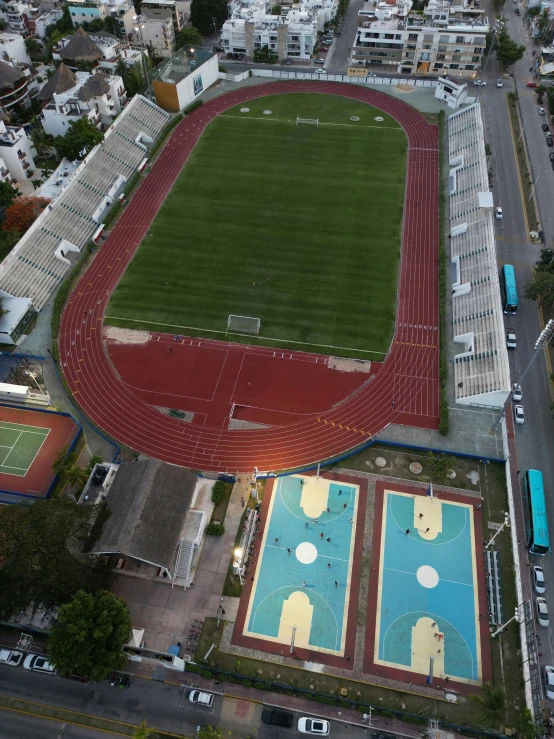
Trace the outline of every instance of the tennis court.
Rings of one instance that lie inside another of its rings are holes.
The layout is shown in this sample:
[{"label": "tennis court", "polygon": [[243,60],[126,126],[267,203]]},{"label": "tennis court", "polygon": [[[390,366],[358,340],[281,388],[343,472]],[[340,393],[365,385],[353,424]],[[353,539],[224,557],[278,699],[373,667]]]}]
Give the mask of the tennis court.
[{"label": "tennis court", "polygon": [[424,675],[429,683],[435,677],[442,678],[446,676],[467,683],[479,683],[482,679],[481,648],[479,617],[478,586],[472,505],[424,494],[420,488],[414,495],[385,488],[382,511],[374,658],[375,663]]},{"label": "tennis court", "polygon": [[351,596],[352,568],[356,524],[359,502],[359,486],[351,483],[315,477],[294,476],[279,478],[274,488],[247,610],[243,634],[287,645],[294,641],[294,646],[332,655],[344,655],[348,609]]},{"label": "tennis court", "polygon": [[51,429],[23,425],[0,421],[0,473],[21,476],[25,476],[49,434]]}]

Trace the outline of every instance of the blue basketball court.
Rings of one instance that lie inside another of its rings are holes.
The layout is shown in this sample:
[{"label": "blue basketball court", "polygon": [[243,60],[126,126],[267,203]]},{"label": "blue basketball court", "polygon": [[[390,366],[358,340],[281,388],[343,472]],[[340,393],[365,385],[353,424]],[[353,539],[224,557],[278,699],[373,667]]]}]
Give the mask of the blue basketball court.
[{"label": "blue basketball court", "polygon": [[243,635],[253,636],[288,645],[294,640],[295,646],[337,655],[343,655],[349,601],[355,526],[358,509],[359,489],[357,485],[314,477],[289,476],[277,479],[274,487],[246,618]]},{"label": "blue basketball court", "polygon": [[465,682],[480,682],[482,677],[477,574],[473,528],[473,508],[467,504],[440,500],[431,496],[414,495],[384,490],[374,662],[426,675],[440,677],[449,676]]}]

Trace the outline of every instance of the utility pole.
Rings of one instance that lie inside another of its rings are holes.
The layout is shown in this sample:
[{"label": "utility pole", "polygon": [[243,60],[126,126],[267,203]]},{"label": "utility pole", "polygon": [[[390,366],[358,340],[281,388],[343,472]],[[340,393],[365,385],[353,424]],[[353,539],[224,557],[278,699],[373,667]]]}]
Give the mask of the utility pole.
[{"label": "utility pole", "polygon": [[145,76],[147,85],[148,96],[151,101],[153,99],[152,94],[145,55],[144,50],[144,42],[143,35],[142,31],[145,25],[145,21],[147,20],[146,16],[142,15],[136,15],[132,17],[135,24],[134,30],[139,33],[143,50],[141,54],[142,58]]},{"label": "utility pole", "polygon": [[[554,333],[554,320],[552,319],[548,321],[548,322],[535,343],[535,350],[522,374],[516,384],[521,385],[521,384],[529,371],[531,366],[541,350],[548,344]],[[511,388],[505,402],[495,420],[490,430],[491,433],[494,433],[506,411],[506,407],[511,399],[513,392],[513,388]]]},{"label": "utility pole", "polygon": [[520,616],[520,609],[523,604],[521,604],[515,607],[515,612],[514,616],[510,619],[497,630],[491,634],[491,637],[494,637],[498,635],[507,628],[507,627],[512,621],[517,620],[518,623],[521,623]]},{"label": "utility pole", "polygon": [[505,512],[505,520],[503,524],[502,525],[485,546],[485,550],[487,550],[493,543],[496,538],[499,534],[505,527],[510,525],[510,519],[509,514]]}]

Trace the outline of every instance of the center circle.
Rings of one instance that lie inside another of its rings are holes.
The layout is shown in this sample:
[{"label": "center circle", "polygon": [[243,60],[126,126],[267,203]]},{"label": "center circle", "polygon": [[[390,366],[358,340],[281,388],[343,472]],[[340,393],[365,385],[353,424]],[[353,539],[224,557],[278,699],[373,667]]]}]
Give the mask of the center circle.
[{"label": "center circle", "polygon": [[428,565],[424,565],[419,567],[416,573],[417,581],[418,579],[419,584],[426,588],[433,588],[437,586],[439,582],[439,577],[437,571],[432,567]]},{"label": "center circle", "polygon": [[298,545],[295,551],[296,556],[299,562],[303,564],[310,564],[316,560],[317,556],[317,550],[314,544],[307,542],[303,542]]}]

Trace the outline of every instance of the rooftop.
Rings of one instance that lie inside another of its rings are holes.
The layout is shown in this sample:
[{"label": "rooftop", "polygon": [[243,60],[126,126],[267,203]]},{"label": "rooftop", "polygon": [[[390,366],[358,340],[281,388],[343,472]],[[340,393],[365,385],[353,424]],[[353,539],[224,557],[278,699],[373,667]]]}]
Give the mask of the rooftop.
[{"label": "rooftop", "polygon": [[45,182],[41,186],[35,194],[37,196],[49,198],[51,201],[55,201],[73,179],[74,174],[80,163],[79,161],[71,162],[64,158],[60,164]]},{"label": "rooftop", "polygon": [[162,82],[166,82],[176,84],[195,71],[204,63],[214,56],[214,52],[207,49],[199,48],[192,51],[187,46],[177,51],[174,56],[168,57],[148,73],[151,81],[158,80]]}]

